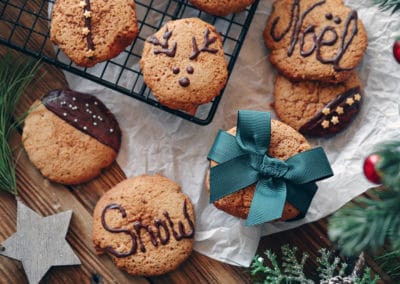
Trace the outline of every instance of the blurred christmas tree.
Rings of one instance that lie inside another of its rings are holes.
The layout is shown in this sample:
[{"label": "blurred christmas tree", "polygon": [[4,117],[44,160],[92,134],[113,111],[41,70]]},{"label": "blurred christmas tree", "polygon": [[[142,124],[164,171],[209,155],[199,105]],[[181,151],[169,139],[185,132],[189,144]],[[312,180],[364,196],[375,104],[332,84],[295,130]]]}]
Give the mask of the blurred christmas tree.
[{"label": "blurred christmas tree", "polygon": [[380,144],[376,147],[376,151],[365,159],[364,168],[364,174],[371,181],[376,183],[380,182],[383,184],[379,188],[372,190],[372,198],[360,197],[339,210],[329,219],[329,236],[332,241],[336,242],[342,253],[346,255],[357,255],[362,251],[367,251],[372,254],[385,272],[395,279],[400,279],[400,142],[388,142]]}]

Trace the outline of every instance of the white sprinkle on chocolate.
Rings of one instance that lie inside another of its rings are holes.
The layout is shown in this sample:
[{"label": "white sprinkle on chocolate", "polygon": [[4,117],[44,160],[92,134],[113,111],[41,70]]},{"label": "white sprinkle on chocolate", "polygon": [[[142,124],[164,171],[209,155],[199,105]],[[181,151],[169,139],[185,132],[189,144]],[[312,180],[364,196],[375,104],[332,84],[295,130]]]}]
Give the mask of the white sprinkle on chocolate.
[{"label": "white sprinkle on chocolate", "polygon": [[96,101],[94,101],[94,105],[98,105],[98,102]]},{"label": "white sprinkle on chocolate", "polygon": [[87,130],[87,126],[83,126],[83,130]]},{"label": "white sprinkle on chocolate", "polygon": [[95,115],[92,116],[95,120],[97,116]]},{"label": "white sprinkle on chocolate", "polygon": [[64,111],[63,116],[66,117],[67,115],[66,111],[65,113]]},{"label": "white sprinkle on chocolate", "polygon": [[110,133],[113,133],[114,131],[113,127],[112,129],[111,127],[109,130]]},{"label": "white sprinkle on chocolate", "polygon": [[72,100],[75,101],[76,101],[76,97],[72,97]]},{"label": "white sprinkle on chocolate", "polygon": [[78,119],[76,118],[72,121],[77,122],[78,122]]},{"label": "white sprinkle on chocolate", "polygon": [[93,125],[96,126],[97,126],[97,122],[93,122]]}]

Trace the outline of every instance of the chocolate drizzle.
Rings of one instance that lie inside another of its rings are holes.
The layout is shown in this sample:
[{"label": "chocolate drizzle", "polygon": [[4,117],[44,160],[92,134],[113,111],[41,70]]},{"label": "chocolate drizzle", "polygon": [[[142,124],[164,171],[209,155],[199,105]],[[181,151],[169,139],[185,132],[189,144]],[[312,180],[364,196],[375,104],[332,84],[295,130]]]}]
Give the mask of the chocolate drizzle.
[{"label": "chocolate drizzle", "polygon": [[163,49],[154,49],[154,51],[153,51],[155,55],[160,54],[164,54],[168,56],[169,57],[175,57],[177,48],[177,44],[175,41],[170,49],[168,41],[172,35],[172,31],[169,31],[168,26],[166,26],[166,29],[163,35],[163,41],[161,41],[153,35],[148,38],[147,41],[148,42],[156,46],[159,46]]},{"label": "chocolate drizzle", "polygon": [[340,131],[348,124],[349,124],[358,112],[361,104],[361,91],[359,87],[357,87],[348,90],[331,101],[306,123],[299,129],[299,132],[305,135],[319,137],[329,134],[334,134]]},{"label": "chocolate drizzle", "polygon": [[[92,25],[91,16],[85,16],[84,14],[85,25],[84,23],[85,27],[89,30],[89,32],[86,36],[87,42],[87,46],[89,50],[94,50],[95,48],[92,37]],[[91,13],[91,9],[90,0],[84,0],[86,5],[85,5],[84,9],[84,13],[87,12]]]},{"label": "chocolate drizzle", "polygon": [[121,144],[121,131],[115,117],[100,100],[93,96],[88,94],[76,92],[71,90],[53,90],[44,96],[41,100],[45,107],[59,117],[71,125],[83,132],[91,136],[100,142],[112,148],[118,152]]},{"label": "chocolate drizzle", "polygon": [[109,204],[102,210],[101,221],[102,225],[105,230],[112,233],[122,233],[127,234],[131,237],[132,245],[131,249],[127,252],[118,252],[109,246],[105,247],[107,252],[117,257],[126,257],[136,253],[138,245],[142,253],[147,251],[142,239],[143,233],[148,235],[151,243],[154,247],[158,247],[159,244],[166,245],[170,240],[171,231],[176,241],[180,241],[185,238],[193,238],[195,231],[194,224],[189,215],[187,208],[187,202],[185,199],[183,206],[183,214],[189,228],[187,232],[186,231],[185,226],[182,221],[178,221],[179,233],[175,229],[175,225],[170,217],[168,212],[164,210],[163,214],[167,220],[167,222],[157,218],[153,220],[152,224],[148,225],[144,224],[139,220],[133,222],[133,230],[118,228],[113,228],[108,225],[106,221],[106,215],[108,211],[118,209],[121,214],[122,218],[126,218],[127,216],[125,209],[119,204]]},{"label": "chocolate drizzle", "polygon": [[214,43],[217,39],[217,37],[215,37],[209,38],[210,31],[207,27],[204,33],[204,37],[202,45],[199,50],[197,43],[197,42],[195,37],[192,37],[192,42],[193,50],[190,56],[189,57],[190,60],[195,60],[201,52],[207,52],[212,53],[214,54],[218,52],[218,49],[210,48],[209,47],[210,44]]},{"label": "chocolate drizzle", "polygon": [[[338,40],[338,35],[334,26],[327,26],[323,27],[317,37],[314,25],[308,25],[303,32],[301,31],[304,21],[309,13],[319,6],[325,4],[326,0],[322,0],[315,3],[308,7],[301,15],[300,6],[300,0],[293,0],[290,12],[290,18],[289,23],[280,35],[276,33],[276,29],[280,21],[280,16],[276,17],[273,21],[271,26],[270,35],[275,42],[280,42],[292,29],[289,47],[287,53],[289,58],[293,55],[296,45],[300,40],[300,55],[304,57],[312,55],[315,50],[317,60],[324,64],[333,64],[334,70],[337,71],[347,71],[352,69],[350,68],[343,68],[339,65],[341,60],[358,31],[358,19],[357,12],[353,10],[349,13],[344,26],[343,32],[340,39],[340,43],[338,49],[332,58],[324,58],[321,53],[321,48],[324,46],[332,46],[336,44]],[[309,50],[304,51],[305,37],[311,35],[313,44]],[[332,20],[336,24],[341,24],[341,19],[337,16],[333,17],[332,13],[327,13],[324,17],[328,20]],[[325,39],[328,33],[332,34],[333,38],[329,39]],[[350,34],[349,35],[350,25],[353,23]]]},{"label": "chocolate drizzle", "polygon": [[107,252],[119,258],[129,256],[137,252],[137,243],[136,236],[134,233],[127,229],[113,228],[109,227],[105,219],[105,216],[108,210],[118,209],[121,214],[122,218],[126,218],[126,213],[125,209],[121,206],[117,204],[109,204],[103,209],[101,217],[101,223],[105,230],[112,233],[123,233],[128,235],[131,237],[132,245],[130,251],[129,251],[125,253],[114,250],[111,246],[107,246],[106,249]]}]

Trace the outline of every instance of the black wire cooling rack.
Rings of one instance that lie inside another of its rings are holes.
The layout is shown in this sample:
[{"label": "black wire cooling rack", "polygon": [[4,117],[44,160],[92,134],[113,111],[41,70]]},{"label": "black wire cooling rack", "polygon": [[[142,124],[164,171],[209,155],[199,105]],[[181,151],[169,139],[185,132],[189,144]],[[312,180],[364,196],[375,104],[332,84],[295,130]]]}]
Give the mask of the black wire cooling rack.
[{"label": "black wire cooling rack", "polygon": [[225,55],[228,62],[228,70],[230,76],[257,6],[258,0],[244,11],[224,17],[216,17],[200,11],[186,1],[180,0],[136,0],[136,9],[140,33],[134,43],[118,56],[91,68],[82,68],[73,63],[58,49],[53,47],[49,39],[49,12],[55,0],[0,0],[0,43],[37,58],[80,76],[86,78],[129,96],[200,125],[209,124],[213,118],[223,93],[212,101],[199,107],[195,115],[191,115],[185,112],[174,110],[160,104],[154,97],[143,81],[143,76],[140,71],[139,63],[144,42],[147,37],[157,31],[165,22],[175,19],[191,17],[198,17],[205,21],[215,25],[222,36]]}]

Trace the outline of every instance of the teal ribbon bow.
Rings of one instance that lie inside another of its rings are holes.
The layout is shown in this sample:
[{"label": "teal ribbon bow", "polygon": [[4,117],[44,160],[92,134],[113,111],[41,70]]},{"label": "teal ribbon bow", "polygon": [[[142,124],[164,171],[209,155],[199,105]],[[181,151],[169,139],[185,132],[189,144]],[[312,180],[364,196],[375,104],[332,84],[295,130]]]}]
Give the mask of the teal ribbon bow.
[{"label": "teal ribbon bow", "polygon": [[267,155],[271,135],[270,112],[247,111],[243,110],[238,112],[236,137],[223,131],[219,132],[208,155],[208,159],[215,161],[219,164],[210,169],[210,202],[213,202],[248,186],[252,184],[257,183],[247,220],[246,225],[255,225],[281,218],[286,199],[301,212],[299,218],[303,218],[317,189],[315,182],[333,175],[329,162],[322,148],[320,147],[299,153],[284,161],[271,157]]}]

